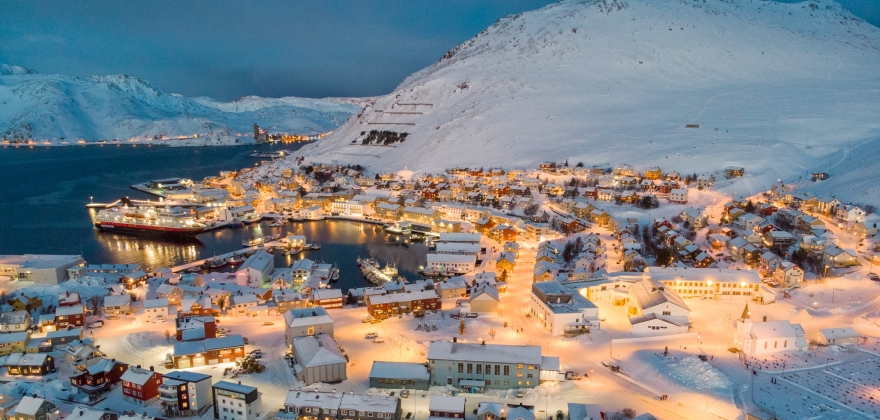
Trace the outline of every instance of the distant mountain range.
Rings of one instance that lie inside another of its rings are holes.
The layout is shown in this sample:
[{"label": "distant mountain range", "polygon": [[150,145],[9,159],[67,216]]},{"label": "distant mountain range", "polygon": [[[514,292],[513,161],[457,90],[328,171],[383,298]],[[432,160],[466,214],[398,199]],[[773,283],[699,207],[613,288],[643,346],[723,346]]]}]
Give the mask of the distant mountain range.
[{"label": "distant mountain range", "polygon": [[345,99],[265,98],[249,96],[232,102],[218,102],[208,98],[189,98],[174,94],[169,94],[136,77],[125,75],[96,76],[83,78],[60,75],[42,75],[26,68],[2,64],[0,68],[0,139],[18,140],[48,140],[56,142],[63,138],[71,142],[83,139],[90,141],[100,140],[163,137],[172,138],[199,135],[231,136],[252,136],[254,122],[274,132],[309,134],[326,132],[335,128],[361,109],[356,100]]},{"label": "distant mountain range", "polygon": [[[377,171],[408,169],[430,173],[455,166],[490,167],[534,167],[546,160],[616,165],[629,164],[640,170],[655,166],[684,173],[721,171],[727,165],[744,166],[747,175],[734,183],[720,182],[718,186],[741,194],[760,191],[780,179],[792,182],[813,172],[830,172],[833,177],[824,183],[830,194],[880,197],[880,188],[871,174],[880,173],[880,30],[849,13],[833,2],[819,0],[793,4],[759,0],[595,0],[561,2],[533,11],[503,18],[470,40],[450,50],[439,61],[407,78],[392,93],[380,97],[326,138],[299,151],[310,161],[332,163],[358,163]],[[403,142],[363,144],[373,129],[408,134]]]}]

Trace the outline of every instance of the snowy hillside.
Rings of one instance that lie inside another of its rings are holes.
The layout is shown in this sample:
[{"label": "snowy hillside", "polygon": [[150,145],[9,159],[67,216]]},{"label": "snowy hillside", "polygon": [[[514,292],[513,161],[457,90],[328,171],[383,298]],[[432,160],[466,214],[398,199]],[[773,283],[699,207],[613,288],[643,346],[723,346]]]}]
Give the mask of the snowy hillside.
[{"label": "snowy hillside", "polygon": [[[544,160],[566,160],[588,164],[630,164],[641,170],[654,165],[684,173],[722,170],[727,165],[742,165],[749,175],[733,184],[724,183],[719,187],[739,193],[756,192],[780,178],[792,182],[810,172],[830,172],[833,178],[820,184],[834,194],[839,186],[850,189],[850,200],[860,201],[867,190],[880,197],[880,189],[868,175],[880,172],[880,119],[876,118],[880,105],[880,30],[856,18],[835,3],[818,1],[790,4],[751,0],[566,1],[520,15],[506,17],[465,43],[451,50],[436,63],[410,76],[393,92],[377,99],[322,142],[301,149],[310,161],[360,163],[377,170],[437,171],[453,166],[533,167]],[[385,146],[361,145],[364,131],[381,130],[409,133],[404,142]],[[869,170],[848,172],[856,163]],[[685,129],[686,124],[700,124],[698,129]],[[856,153],[863,161],[851,160]]]},{"label": "snowy hillside", "polygon": [[189,98],[167,93],[138,78],[126,75],[96,76],[89,78],[79,78],[60,75],[42,75],[18,66],[0,65],[0,137],[11,140],[16,139],[50,140],[57,142],[61,137],[70,141],[110,139],[152,138],[156,136],[171,138],[191,136],[197,134],[204,137],[237,136],[252,137],[254,122],[274,132],[288,132],[300,134],[312,134],[332,130],[362,108],[353,103],[335,99],[273,98],[246,97],[230,103],[217,102],[207,98]]}]

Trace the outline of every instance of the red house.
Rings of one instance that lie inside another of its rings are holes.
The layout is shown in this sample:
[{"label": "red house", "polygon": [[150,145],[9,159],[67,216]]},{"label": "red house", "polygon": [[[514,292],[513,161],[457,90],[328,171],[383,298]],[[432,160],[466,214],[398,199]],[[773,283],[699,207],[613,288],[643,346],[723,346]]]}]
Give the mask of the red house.
[{"label": "red house", "polygon": [[176,318],[176,338],[177,342],[188,341],[203,340],[209,338],[216,338],[216,322],[214,318],[209,316],[193,316],[189,317]]},{"label": "red house", "polygon": [[103,360],[88,367],[75,376],[71,376],[70,380],[72,385],[83,392],[91,395],[98,394],[109,391],[112,386],[120,382],[122,376],[128,368],[128,364],[115,361],[115,359],[103,359]]},{"label": "red house", "polygon": [[121,378],[123,395],[124,400],[133,403],[146,406],[157,400],[159,396],[159,387],[162,383],[162,374],[153,371],[152,368],[148,371],[139,367],[129,367],[123,374]]},{"label": "red house", "polygon": [[80,296],[78,292],[74,292],[66,291],[68,292],[58,294],[58,306],[62,307],[69,306],[81,305],[82,304]]},{"label": "red house", "polygon": [[75,305],[73,306],[61,306],[56,308],[55,317],[55,324],[57,329],[59,330],[67,328],[67,329],[84,326],[85,322],[85,308],[81,305]]},{"label": "red house", "polygon": [[583,195],[585,198],[598,199],[598,188],[594,187],[587,187],[582,190],[584,191]]}]

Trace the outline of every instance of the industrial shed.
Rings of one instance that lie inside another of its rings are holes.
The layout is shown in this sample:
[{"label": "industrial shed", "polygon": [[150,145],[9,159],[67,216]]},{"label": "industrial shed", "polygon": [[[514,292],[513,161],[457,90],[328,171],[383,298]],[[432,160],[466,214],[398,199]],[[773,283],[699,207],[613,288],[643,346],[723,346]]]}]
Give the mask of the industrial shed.
[{"label": "industrial shed", "polygon": [[294,338],[292,345],[295,363],[294,368],[295,376],[307,385],[319,382],[338,382],[346,379],[346,359],[335,340],[329,334],[317,334],[319,335]]}]

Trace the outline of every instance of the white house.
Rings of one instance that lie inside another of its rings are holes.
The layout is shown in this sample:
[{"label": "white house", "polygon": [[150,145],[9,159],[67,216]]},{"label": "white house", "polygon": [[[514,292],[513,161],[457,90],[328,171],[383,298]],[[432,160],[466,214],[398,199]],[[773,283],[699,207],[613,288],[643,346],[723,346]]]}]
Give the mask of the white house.
[{"label": "white house", "polygon": [[843,328],[836,328],[822,329],[814,333],[812,337],[812,341],[825,346],[835,344],[857,344],[860,338],[860,337],[852,327],[847,327]]},{"label": "white house", "polygon": [[164,299],[149,299],[144,301],[142,307],[138,311],[136,316],[139,322],[145,323],[148,322],[162,322],[169,318],[169,307],[168,300],[163,298]]},{"label": "white house", "polygon": [[260,416],[263,411],[261,394],[256,387],[225,381],[219,381],[212,386],[212,398],[214,402],[213,417],[216,420],[254,420]]},{"label": "white house", "polygon": [[248,258],[236,272],[236,276],[240,278],[239,284],[242,285],[253,282],[261,283],[265,278],[269,277],[274,269],[274,256],[264,250],[260,250]]},{"label": "white house", "polygon": [[757,226],[761,224],[765,220],[761,217],[751,213],[747,213],[737,218],[734,222],[734,226],[744,231],[749,232],[753,230]]},{"label": "white house", "polygon": [[848,222],[855,223],[859,222],[864,223],[865,221],[865,211],[860,208],[856,206],[846,205],[840,205],[837,210],[836,215],[838,219]]},{"label": "white house", "polygon": [[630,317],[637,316],[641,316],[653,313],[664,316],[689,318],[690,310],[678,294],[663,284],[648,277],[646,277],[641,280],[630,285],[628,292],[628,313]]},{"label": "white house", "polygon": [[115,295],[105,296],[103,304],[104,315],[109,319],[115,319],[121,316],[125,316],[131,314],[131,296],[128,294],[124,294],[120,295]]},{"label": "white house", "polygon": [[476,255],[442,254],[427,254],[427,262],[426,271],[432,271],[447,274],[467,274],[471,272],[475,269],[476,259]]},{"label": "white house", "polygon": [[742,317],[738,320],[734,343],[735,347],[743,352],[745,356],[752,357],[772,353],[785,351],[806,350],[808,346],[803,329],[799,324],[793,324],[787,320],[763,322],[752,322],[749,315],[748,306],[746,306]]},{"label": "white house", "polygon": [[672,189],[669,194],[668,201],[674,203],[687,203],[688,199],[688,190],[681,188],[679,189]]},{"label": "white house", "polygon": [[261,309],[264,314],[268,311],[266,305],[259,305],[259,300],[257,296],[253,294],[248,293],[241,295],[236,295],[232,297],[232,304],[228,311],[229,316],[248,316],[255,317],[260,315]]},{"label": "white house", "polygon": [[689,329],[689,323],[685,317],[679,317],[659,315],[656,313],[648,313],[650,314],[639,316],[634,316],[629,319],[633,335],[660,335],[686,333]]},{"label": "white house", "polygon": [[797,265],[788,261],[784,261],[777,266],[773,274],[773,277],[775,281],[784,287],[791,287],[804,282],[804,271]]},{"label": "white house", "polygon": [[285,321],[286,329],[285,333],[288,345],[292,345],[294,337],[311,336],[318,334],[326,334],[332,337],[334,333],[334,321],[323,307],[318,306],[310,308],[290,309],[283,314]]},{"label": "white house", "polygon": [[584,297],[554,281],[532,283],[532,295],[529,301],[529,307],[531,316],[554,336],[561,336],[588,333],[591,328],[600,328],[600,323],[597,306]]}]

